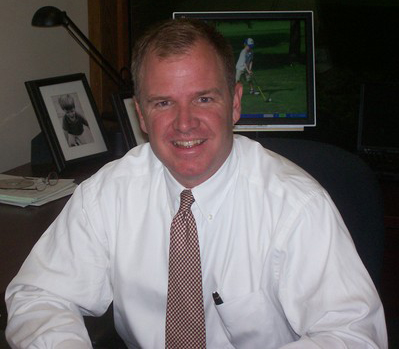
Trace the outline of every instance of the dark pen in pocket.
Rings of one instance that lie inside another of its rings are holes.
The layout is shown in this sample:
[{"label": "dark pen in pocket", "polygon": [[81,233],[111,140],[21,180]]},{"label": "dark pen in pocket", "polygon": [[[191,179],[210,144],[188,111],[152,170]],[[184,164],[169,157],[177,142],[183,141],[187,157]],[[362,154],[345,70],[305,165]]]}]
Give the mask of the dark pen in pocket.
[{"label": "dark pen in pocket", "polygon": [[213,299],[215,304],[218,305],[223,304],[223,300],[222,299],[218,293],[219,292],[214,292],[212,293]]}]

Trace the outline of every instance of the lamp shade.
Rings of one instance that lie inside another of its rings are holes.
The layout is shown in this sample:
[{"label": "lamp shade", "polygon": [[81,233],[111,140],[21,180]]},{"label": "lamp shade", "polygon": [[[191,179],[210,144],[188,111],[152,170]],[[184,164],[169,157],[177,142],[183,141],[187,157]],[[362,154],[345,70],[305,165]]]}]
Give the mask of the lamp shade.
[{"label": "lamp shade", "polygon": [[39,27],[51,27],[63,25],[68,25],[68,18],[65,11],[61,11],[61,10],[55,7],[51,6],[46,6],[37,10],[34,15],[32,19],[32,25]]},{"label": "lamp shade", "polygon": [[94,45],[67,15],[66,12],[52,6],[46,6],[38,9],[35,13],[32,19],[32,26],[41,27],[53,27],[62,25],[87,54],[93,59],[118,86],[126,88],[130,88],[131,85],[130,78],[129,81],[125,81],[120,74],[106,59],[96,48]]}]

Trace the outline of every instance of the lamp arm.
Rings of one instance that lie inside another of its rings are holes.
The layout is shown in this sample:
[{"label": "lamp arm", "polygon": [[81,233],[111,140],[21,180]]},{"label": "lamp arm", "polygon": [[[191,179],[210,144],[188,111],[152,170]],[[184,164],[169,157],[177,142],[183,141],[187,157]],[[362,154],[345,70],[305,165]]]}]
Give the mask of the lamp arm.
[{"label": "lamp arm", "polygon": [[64,20],[62,24],[68,32],[74,39],[85,51],[92,58],[96,61],[112,79],[116,83],[120,86],[126,86],[126,83],[119,74],[105,58],[96,48],[91,42],[75,24],[64,12]]}]

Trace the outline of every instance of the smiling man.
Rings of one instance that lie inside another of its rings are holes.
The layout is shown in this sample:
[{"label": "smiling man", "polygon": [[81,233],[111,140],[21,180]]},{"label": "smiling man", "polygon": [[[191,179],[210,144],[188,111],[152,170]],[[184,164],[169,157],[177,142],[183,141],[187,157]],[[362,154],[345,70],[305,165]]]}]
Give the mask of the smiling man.
[{"label": "smiling man", "polygon": [[91,343],[83,324],[82,315],[101,315],[113,301],[116,329],[129,348],[255,348],[388,348],[383,308],[375,288],[358,255],[345,225],[327,192],[309,175],[289,161],[245,137],[233,135],[233,125],[239,119],[242,85],[235,82],[235,64],[231,48],[220,34],[200,21],[171,20],[150,31],[135,46],[132,69],[135,85],[135,101],[142,129],[148,133],[150,142],[132,149],[121,159],[107,165],[78,187],[61,214],[40,239],[7,290],[6,296],[9,318],[6,334],[11,345],[16,348],[91,348]]},{"label": "smiling man", "polygon": [[143,61],[139,93],[136,98],[136,104],[142,129],[148,134],[153,151],[180,183],[188,188],[192,188],[200,184],[212,176],[222,165],[230,153],[233,141],[232,127],[240,117],[240,105],[242,90],[242,86],[238,84],[231,91],[222,61],[213,47],[203,39],[195,43],[188,52],[165,58],[160,57],[156,52],[148,54]]}]

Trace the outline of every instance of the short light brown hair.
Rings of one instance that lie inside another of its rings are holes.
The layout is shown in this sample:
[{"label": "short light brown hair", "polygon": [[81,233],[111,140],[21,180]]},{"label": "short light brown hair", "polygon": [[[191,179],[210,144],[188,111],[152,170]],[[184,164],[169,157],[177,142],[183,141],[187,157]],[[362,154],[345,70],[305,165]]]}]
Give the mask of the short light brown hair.
[{"label": "short light brown hair", "polygon": [[134,88],[134,92],[137,99],[140,99],[140,85],[142,74],[141,70],[146,54],[153,53],[162,58],[167,58],[174,55],[181,55],[187,53],[199,40],[203,40],[209,43],[215,50],[222,62],[225,72],[227,81],[231,95],[233,95],[235,84],[235,65],[233,51],[231,46],[225,38],[213,27],[200,20],[190,19],[177,19],[173,20],[168,20],[151,29],[138,40],[134,47],[132,57],[132,73]]},{"label": "short light brown hair", "polygon": [[59,104],[63,110],[70,110],[74,108],[75,108],[75,103],[73,97],[68,94],[67,94],[59,97],[58,100]]}]

